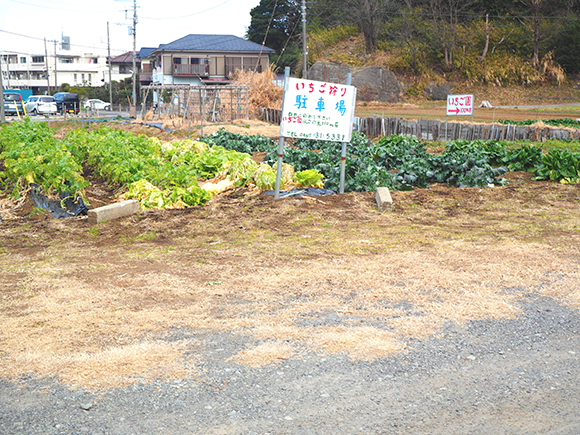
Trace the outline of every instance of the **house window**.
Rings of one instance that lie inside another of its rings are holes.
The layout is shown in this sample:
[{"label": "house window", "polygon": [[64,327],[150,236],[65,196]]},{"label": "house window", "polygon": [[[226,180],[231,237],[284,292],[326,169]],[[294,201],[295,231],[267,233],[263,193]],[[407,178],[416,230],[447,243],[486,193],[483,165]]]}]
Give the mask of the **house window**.
[{"label": "house window", "polygon": [[256,57],[244,57],[243,64],[244,62],[243,69],[244,71],[253,70],[257,70],[258,72],[262,72],[262,70],[261,65],[258,65],[258,58]]},{"label": "house window", "polygon": [[77,83],[78,79],[77,73],[74,73],[74,82]]},{"label": "house window", "polygon": [[59,62],[62,63],[73,63],[73,59],[68,57],[59,57]]},{"label": "house window", "polygon": [[88,76],[88,80],[90,84],[92,81],[92,74],[89,73]]},{"label": "house window", "polygon": [[98,58],[90,58],[89,61],[89,63],[93,64],[97,64],[98,62]]},{"label": "house window", "polygon": [[236,70],[241,69],[242,69],[242,58],[240,57],[228,57],[226,60],[226,74],[229,76],[233,74]]},{"label": "house window", "polygon": [[173,60],[173,64],[180,65],[181,63],[181,57],[174,57]]},{"label": "house window", "polygon": [[20,63],[26,63],[26,57],[21,57],[20,59]]},{"label": "house window", "polygon": [[83,72],[81,75],[81,79],[84,83],[85,79],[85,75]]},{"label": "house window", "polygon": [[32,62],[35,63],[44,63],[44,56],[33,56],[32,58]]},{"label": "house window", "polygon": [[193,64],[197,65],[202,63],[201,60],[203,59],[197,58],[191,58],[190,61],[191,64]]}]

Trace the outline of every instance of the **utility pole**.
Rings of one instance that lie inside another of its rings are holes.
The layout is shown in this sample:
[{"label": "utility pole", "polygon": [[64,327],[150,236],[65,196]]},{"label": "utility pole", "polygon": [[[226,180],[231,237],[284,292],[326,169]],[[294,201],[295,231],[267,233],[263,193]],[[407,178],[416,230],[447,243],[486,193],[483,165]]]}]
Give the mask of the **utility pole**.
[{"label": "utility pole", "polygon": [[46,73],[47,85],[47,95],[51,95],[50,78],[49,69],[48,54],[46,42],[46,38],[44,38],[45,56]]},{"label": "utility pole", "polygon": [[[132,78],[133,82],[132,85],[132,99],[130,103],[130,117],[136,118],[136,78],[137,74],[136,67],[136,26],[138,21],[137,18],[137,9],[136,0],[133,0],[133,25],[131,29],[131,33],[133,36],[133,51],[132,55],[133,59],[132,63],[133,67]],[[125,10],[125,19],[127,19],[127,10]],[[115,0],[118,1],[131,1],[129,0]]]},{"label": "utility pole", "polygon": [[113,106],[112,93],[112,67],[111,60],[110,47],[109,26],[109,22],[107,22],[107,31],[108,51],[108,57],[107,57],[109,65],[109,102],[111,106],[111,111]]},{"label": "utility pole", "polygon": [[0,123],[4,123],[6,121],[5,117],[4,104],[4,90],[2,76],[2,68],[1,55],[0,57]]},{"label": "utility pole", "polygon": [[132,99],[130,111],[130,117],[136,117],[136,79],[137,75],[136,66],[136,35],[137,15],[137,11],[136,0],[133,0],[133,26],[132,30],[133,36],[133,82]]},{"label": "utility pole", "polygon": [[307,45],[306,22],[306,7],[305,0],[302,0],[302,4],[301,8],[302,12],[302,28],[303,50],[303,66],[302,79],[307,79]]},{"label": "utility pole", "polygon": [[54,84],[55,86],[55,90],[58,90],[57,77],[57,42],[58,41],[54,40],[54,51],[55,55],[54,64],[54,76],[55,80]]}]

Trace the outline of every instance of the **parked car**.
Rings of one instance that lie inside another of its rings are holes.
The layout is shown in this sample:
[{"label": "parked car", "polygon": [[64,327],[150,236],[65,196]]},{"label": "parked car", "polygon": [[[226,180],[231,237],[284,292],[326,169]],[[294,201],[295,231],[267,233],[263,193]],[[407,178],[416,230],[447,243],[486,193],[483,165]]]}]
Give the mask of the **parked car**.
[{"label": "parked car", "polygon": [[59,92],[53,95],[53,96],[57,106],[58,113],[64,114],[65,112],[68,113],[78,114],[80,110],[80,103],[78,95],[75,93]]},{"label": "parked car", "polygon": [[111,104],[103,101],[99,99],[88,99],[84,104],[85,109],[88,110],[107,110],[107,111],[111,110]]},{"label": "parked car", "polygon": [[34,95],[29,97],[28,97],[24,104],[26,109],[26,111],[29,115],[48,114],[57,114],[57,106],[53,96],[42,96]]},{"label": "parked car", "polygon": [[24,108],[22,100],[21,95],[17,93],[4,93],[4,110],[6,115],[19,115],[24,116]]}]

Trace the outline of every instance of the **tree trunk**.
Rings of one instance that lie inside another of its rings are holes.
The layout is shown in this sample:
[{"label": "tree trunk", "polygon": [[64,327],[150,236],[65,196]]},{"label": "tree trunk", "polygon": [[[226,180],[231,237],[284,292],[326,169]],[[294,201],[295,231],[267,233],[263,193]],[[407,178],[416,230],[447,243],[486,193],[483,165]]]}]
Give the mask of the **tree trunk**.
[{"label": "tree trunk", "polygon": [[539,8],[535,10],[534,23],[534,51],[532,61],[532,65],[537,68],[539,67],[539,36],[540,28],[539,30],[540,25],[539,12]]},{"label": "tree trunk", "polygon": [[485,29],[486,38],[484,48],[482,54],[479,59],[481,63],[484,62],[489,46],[489,27],[488,14],[486,14],[486,18]]}]

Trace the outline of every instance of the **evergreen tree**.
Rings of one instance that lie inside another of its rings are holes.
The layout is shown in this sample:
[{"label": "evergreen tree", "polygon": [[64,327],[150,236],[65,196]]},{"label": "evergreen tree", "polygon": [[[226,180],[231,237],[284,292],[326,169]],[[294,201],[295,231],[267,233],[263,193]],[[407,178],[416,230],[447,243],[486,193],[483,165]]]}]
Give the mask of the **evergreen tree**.
[{"label": "evergreen tree", "polygon": [[271,60],[276,62],[278,67],[290,66],[294,66],[298,60],[296,56],[296,48],[301,41],[301,27],[298,25],[301,20],[301,4],[300,0],[261,0],[259,4],[250,11],[251,22],[246,33],[247,40],[260,44],[264,43],[266,47],[276,50],[277,56],[271,58]]}]

